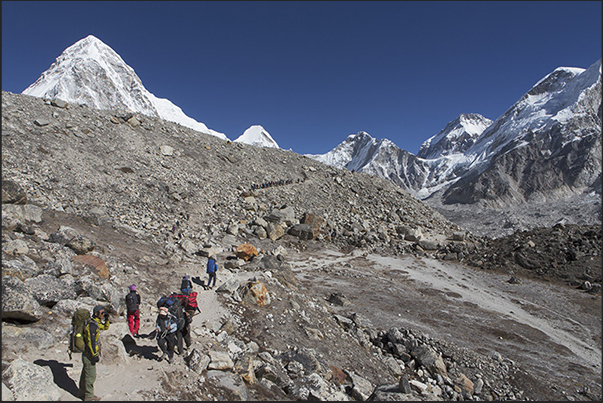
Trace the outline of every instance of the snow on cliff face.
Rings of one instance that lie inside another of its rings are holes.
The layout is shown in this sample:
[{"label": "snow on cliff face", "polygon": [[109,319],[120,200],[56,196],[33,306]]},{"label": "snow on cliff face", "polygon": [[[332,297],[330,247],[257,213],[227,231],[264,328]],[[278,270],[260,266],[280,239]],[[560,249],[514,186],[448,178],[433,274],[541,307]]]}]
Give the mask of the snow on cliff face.
[{"label": "snow on cliff face", "polygon": [[[510,148],[522,146],[524,137],[532,138],[534,134],[549,132],[554,126],[568,122],[579,112],[580,106],[589,93],[592,98],[592,89],[600,82],[601,74],[601,59],[587,69],[559,67],[538,82],[517,102],[491,125],[485,131],[465,153],[474,157],[475,164],[490,160],[492,156],[504,150],[508,152]],[[566,141],[573,141],[580,136],[580,130],[574,130],[574,138],[567,138]]]},{"label": "snow on cliff face", "polygon": [[466,151],[484,131],[488,127],[492,124],[492,120],[486,118],[478,114],[470,113],[472,114],[462,114],[452,121],[441,131],[436,135],[430,138],[423,143],[418,151],[417,156],[421,158],[431,159],[453,154],[462,153]]},{"label": "snow on cliff face", "polygon": [[112,49],[96,37],[90,35],[66,49],[46,71],[30,86],[22,92],[24,94],[49,99],[57,98],[70,103],[81,104],[98,109],[123,109],[163,119],[180,124],[186,127],[227,140],[225,135],[210,129],[204,124],[185,115],[181,109],[166,99],[156,97],[145,88],[133,69]]},{"label": "snow on cliff face", "polygon": [[[417,198],[423,199],[442,189],[452,186],[463,177],[476,177],[488,167],[497,157],[536,141],[542,144],[561,147],[596,133],[600,137],[601,73],[601,59],[587,69],[560,67],[540,80],[516,103],[504,114],[493,122],[478,114],[462,114],[450,123],[439,133],[424,142],[416,156],[399,148],[388,139],[378,140],[363,132],[351,136],[332,150],[324,154],[306,156],[336,167],[365,172],[389,179],[406,189]],[[556,149],[540,149],[542,155],[555,155]],[[555,141],[543,141],[556,136],[563,136]],[[592,151],[583,150],[586,154]]]},{"label": "snow on cliff face", "polygon": [[260,125],[253,125],[246,130],[241,136],[234,140],[234,142],[238,142],[256,146],[272,148],[280,148],[276,142],[264,128]]}]

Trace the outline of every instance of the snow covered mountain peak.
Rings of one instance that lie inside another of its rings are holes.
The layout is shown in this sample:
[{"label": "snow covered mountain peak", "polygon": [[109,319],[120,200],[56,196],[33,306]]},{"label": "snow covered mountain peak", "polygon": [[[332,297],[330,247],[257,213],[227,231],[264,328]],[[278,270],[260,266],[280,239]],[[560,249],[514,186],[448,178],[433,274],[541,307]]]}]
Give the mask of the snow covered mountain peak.
[{"label": "snow covered mountain peak", "polygon": [[458,153],[464,153],[484,131],[489,126],[492,124],[492,120],[486,118],[479,114],[472,113],[462,114],[447,124],[445,128],[436,135],[425,141],[421,146],[417,154],[419,158],[431,159]]},{"label": "snow covered mountain peak", "polygon": [[67,48],[55,61],[35,82],[21,93],[50,100],[57,98],[70,103],[86,105],[98,109],[122,109],[168,120],[207,134],[227,140],[225,135],[210,129],[204,124],[189,117],[178,107],[168,100],[156,97],[145,88],[133,69],[125,63],[115,51],[93,35],[89,35]]},{"label": "snow covered mountain peak", "polygon": [[256,146],[272,148],[280,148],[276,142],[264,128],[260,125],[253,125],[246,130],[241,136],[234,140],[234,142],[239,142]]}]

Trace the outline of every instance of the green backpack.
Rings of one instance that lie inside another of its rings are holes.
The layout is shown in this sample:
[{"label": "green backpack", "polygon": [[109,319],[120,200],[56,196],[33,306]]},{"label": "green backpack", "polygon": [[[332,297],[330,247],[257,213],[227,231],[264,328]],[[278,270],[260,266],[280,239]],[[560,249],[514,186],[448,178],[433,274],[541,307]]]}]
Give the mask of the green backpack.
[{"label": "green backpack", "polygon": [[70,333],[69,354],[70,360],[73,352],[83,352],[85,348],[85,345],[83,337],[84,329],[86,324],[91,317],[90,310],[83,308],[76,311],[75,312],[72,318],[72,325]]}]

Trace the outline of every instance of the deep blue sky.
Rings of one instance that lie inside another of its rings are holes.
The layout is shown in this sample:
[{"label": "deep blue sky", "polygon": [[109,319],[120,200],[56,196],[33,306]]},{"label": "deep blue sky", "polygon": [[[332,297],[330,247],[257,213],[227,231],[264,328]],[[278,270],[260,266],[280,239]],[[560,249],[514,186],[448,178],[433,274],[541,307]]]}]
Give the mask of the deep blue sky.
[{"label": "deep blue sky", "polygon": [[364,130],[377,139],[386,138],[415,154],[421,143],[438,132],[461,113],[479,113],[493,120],[501,115],[540,79],[559,66],[587,68],[602,56],[601,1],[480,1],[458,2],[357,1],[181,2],[108,2],[2,1],[2,89],[18,94],[35,81],[67,47],[91,33],[116,51],[136,72],[147,89],[156,96],[169,99],[191,117],[235,140],[251,125],[261,124],[282,147],[300,153],[323,154],[338,145],[349,135]]}]

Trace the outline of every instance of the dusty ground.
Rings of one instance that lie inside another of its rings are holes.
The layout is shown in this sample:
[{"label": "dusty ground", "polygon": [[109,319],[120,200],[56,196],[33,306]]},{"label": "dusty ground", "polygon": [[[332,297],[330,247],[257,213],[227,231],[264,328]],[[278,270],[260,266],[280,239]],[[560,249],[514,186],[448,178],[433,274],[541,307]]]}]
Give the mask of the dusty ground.
[{"label": "dusty ground", "polygon": [[372,255],[356,256],[335,251],[319,250],[296,255],[292,257],[300,286],[305,292],[326,298],[334,291],[340,291],[353,303],[338,310],[359,312],[368,316],[376,327],[386,329],[393,327],[411,328],[484,354],[496,352],[512,360],[535,378],[526,380],[536,399],[548,399],[546,389],[561,387],[576,389],[586,386],[598,385],[598,394],[601,388],[601,295],[594,296],[564,285],[523,279],[520,284],[509,284],[510,275],[472,269],[453,263],[423,258],[407,257],[395,258]]},{"label": "dusty ground", "polygon": [[[517,285],[509,282],[510,275],[490,270],[481,270],[446,261],[408,256],[392,257],[365,254],[359,249],[345,251],[326,248],[324,243],[308,242],[304,251],[287,248],[287,260],[293,267],[300,295],[322,301],[335,313],[357,312],[366,315],[379,330],[397,327],[410,328],[483,354],[499,353],[524,370],[517,381],[531,400],[561,400],[564,390],[589,390],[593,396],[601,396],[601,293],[593,295],[561,283],[523,279]],[[189,380],[189,387],[202,386],[204,398],[228,400],[228,396],[219,394],[219,388],[211,388],[216,374],[206,374],[196,381],[196,375],[188,370],[182,357],[176,357],[176,366],[154,360],[159,354],[155,340],[142,338],[127,347],[138,353],[125,364],[99,366],[95,392],[105,400],[166,400],[166,391],[176,378]],[[46,232],[52,232],[57,222],[71,226],[110,250],[112,256],[133,264],[138,270],[124,278],[124,285],[137,282],[144,302],[154,304],[158,295],[175,290],[183,274],[205,276],[202,264],[194,262],[171,262],[170,257],[158,254],[153,243],[107,226],[93,227],[77,218],[69,218],[53,212],[54,217],[45,217]],[[79,355],[68,361],[66,346],[42,351],[27,351],[22,358],[51,366],[63,400],[74,401],[82,363]],[[233,304],[217,292],[199,291],[198,298],[202,313],[196,316],[193,325],[193,347],[201,349],[212,341],[202,326],[206,321],[227,319]],[[306,343],[297,326],[289,331],[280,329],[278,333],[259,332],[258,341],[267,340],[271,346],[283,350],[289,342]],[[367,352],[361,351],[338,355],[339,367],[364,365],[368,369],[377,364]],[[143,309],[141,335],[153,331],[155,318],[147,306]],[[342,307],[331,305],[324,300],[334,291],[342,292],[352,304]],[[123,317],[115,318],[110,330],[122,337],[128,333]],[[288,303],[288,296],[279,290],[279,298],[267,311],[276,313]],[[232,273],[225,269],[218,275],[218,286],[234,275],[249,276],[249,272]],[[326,348],[339,348],[335,336],[322,342]],[[375,383],[391,383],[393,379],[370,379]],[[247,400],[265,400],[266,396],[252,396]],[[352,345],[341,341],[342,348]]]}]

